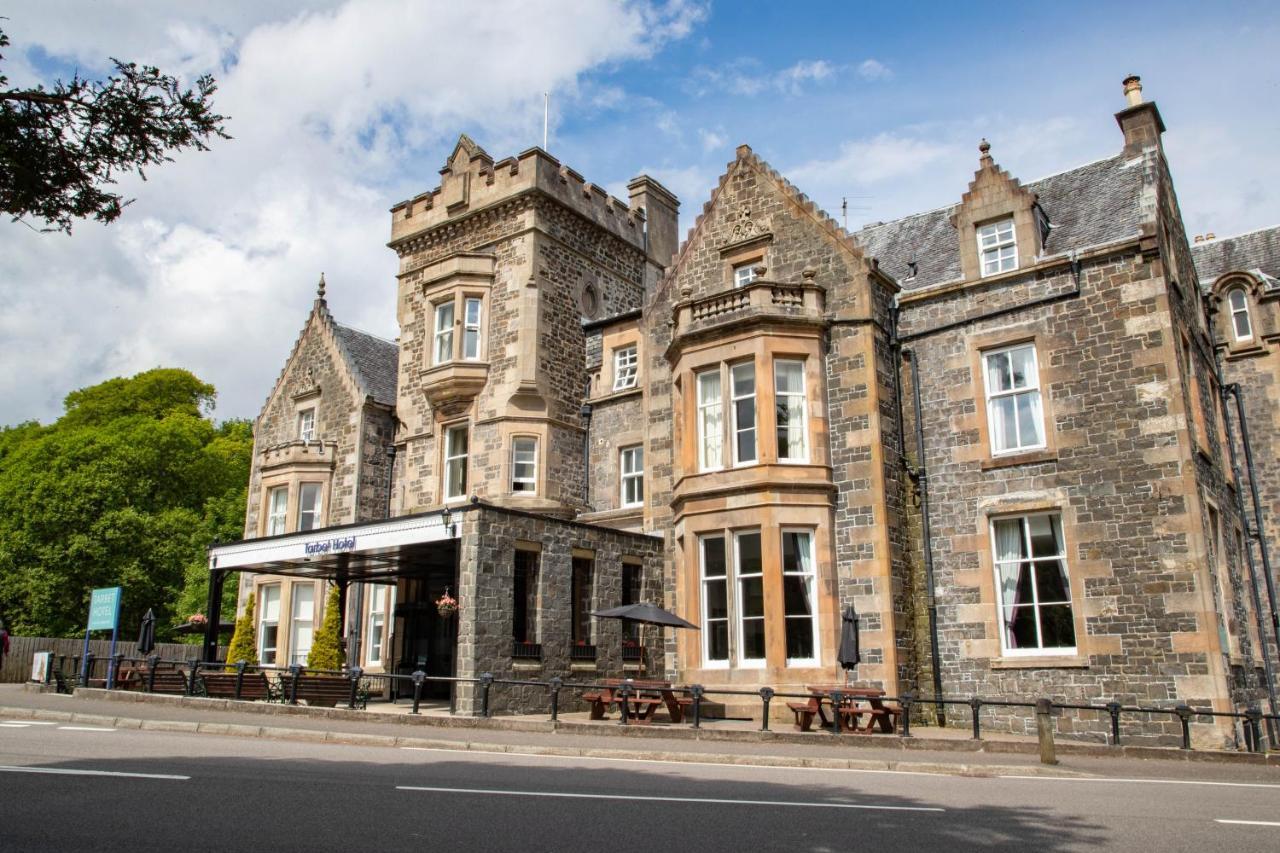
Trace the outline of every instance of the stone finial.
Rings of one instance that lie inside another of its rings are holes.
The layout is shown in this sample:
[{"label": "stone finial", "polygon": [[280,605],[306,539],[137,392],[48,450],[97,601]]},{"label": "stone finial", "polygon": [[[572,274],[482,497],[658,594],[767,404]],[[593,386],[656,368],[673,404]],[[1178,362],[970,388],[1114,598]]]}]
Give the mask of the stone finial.
[{"label": "stone finial", "polygon": [[1130,75],[1122,81],[1123,87],[1128,106],[1132,107],[1143,103],[1142,86],[1139,75]]},{"label": "stone finial", "polygon": [[990,143],[984,138],[982,138],[979,144],[978,149],[980,153],[980,162],[985,165],[991,163],[992,159],[989,152],[991,147]]},{"label": "stone finial", "polygon": [[319,301],[324,301],[326,293],[326,284],[324,274],[322,271],[319,279],[317,291],[317,297]]}]

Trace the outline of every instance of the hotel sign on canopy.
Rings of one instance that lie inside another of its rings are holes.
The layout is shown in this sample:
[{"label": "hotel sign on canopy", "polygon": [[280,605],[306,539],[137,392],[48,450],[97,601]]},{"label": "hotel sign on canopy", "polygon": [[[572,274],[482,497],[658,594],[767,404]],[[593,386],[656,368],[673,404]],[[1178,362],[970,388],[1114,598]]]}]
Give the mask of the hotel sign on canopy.
[{"label": "hotel sign on canopy", "polygon": [[320,555],[354,550],[356,546],[356,536],[347,536],[305,543],[304,550],[306,556]]}]

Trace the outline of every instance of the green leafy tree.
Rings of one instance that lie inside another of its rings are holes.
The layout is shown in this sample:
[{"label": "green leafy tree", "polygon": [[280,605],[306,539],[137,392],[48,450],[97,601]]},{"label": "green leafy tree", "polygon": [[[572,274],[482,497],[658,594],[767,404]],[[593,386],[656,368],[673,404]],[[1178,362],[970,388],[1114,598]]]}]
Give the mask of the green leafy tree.
[{"label": "green leafy tree", "polygon": [[254,596],[251,592],[247,599],[244,613],[236,619],[235,626],[226,658],[228,671],[235,671],[235,663],[242,661],[250,665],[257,665],[259,662],[255,637]]},{"label": "green leafy tree", "polygon": [[[0,209],[18,221],[31,216],[45,221],[45,230],[70,232],[73,220],[90,217],[107,224],[119,217],[128,200],[110,190],[118,175],[135,172],[145,180],[145,168],[172,160],[169,152],[187,149],[208,150],[206,142],[213,137],[229,138],[224,130],[225,117],[213,112],[214,79],[206,74],[185,89],[175,77],[162,74],[158,68],[112,59],[115,72],[104,81],[90,81],[75,75],[69,82],[57,81],[48,90],[41,84],[32,89],[7,88],[7,78],[0,73]],[[0,49],[11,43],[0,29]]]},{"label": "green leafy tree", "polygon": [[[245,422],[214,423],[202,414],[214,401],[214,389],[185,370],[156,369],[128,379],[116,379],[67,395],[65,415],[51,425],[23,424],[0,431],[0,596],[6,620],[15,633],[67,637],[82,632],[90,589],[118,585],[124,588],[121,622],[125,635],[149,607],[156,611],[158,639],[165,640],[172,625],[205,608],[208,544],[238,538],[243,526],[244,493],[252,450],[252,436]],[[183,594],[190,594],[199,604],[184,608]],[[222,612],[235,613],[233,600]]]},{"label": "green leafy tree", "polygon": [[307,658],[307,667],[311,669],[330,670],[341,670],[345,662],[345,656],[341,634],[341,615],[340,592],[338,586],[330,586],[326,601],[321,627],[315,637]]}]

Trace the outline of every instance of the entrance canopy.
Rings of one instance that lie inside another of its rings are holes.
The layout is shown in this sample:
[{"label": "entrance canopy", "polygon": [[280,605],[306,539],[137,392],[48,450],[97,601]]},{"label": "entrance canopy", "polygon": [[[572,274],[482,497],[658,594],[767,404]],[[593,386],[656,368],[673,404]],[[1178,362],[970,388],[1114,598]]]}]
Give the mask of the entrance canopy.
[{"label": "entrance canopy", "polygon": [[232,571],[345,581],[388,582],[391,578],[428,572],[437,565],[452,567],[455,561],[459,517],[466,508],[449,513],[447,524],[444,512],[434,512],[246,540],[209,549],[210,571],[220,575]]}]

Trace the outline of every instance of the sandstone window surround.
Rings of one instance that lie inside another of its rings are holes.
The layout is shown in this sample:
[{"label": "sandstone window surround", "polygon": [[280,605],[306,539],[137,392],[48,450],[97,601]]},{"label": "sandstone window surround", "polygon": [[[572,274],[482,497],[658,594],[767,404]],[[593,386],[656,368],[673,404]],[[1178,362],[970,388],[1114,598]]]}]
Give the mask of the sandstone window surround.
[{"label": "sandstone window surround", "polygon": [[777,456],[780,462],[805,463],[809,462],[808,445],[808,428],[804,360],[776,359],[774,363]]},{"label": "sandstone window surround", "polygon": [[731,413],[732,457],[734,466],[753,464],[758,461],[757,444],[756,394],[755,367],[754,362],[743,362],[729,366],[729,378],[731,402]]},{"label": "sandstone window surround", "polygon": [[531,496],[537,494],[538,472],[538,436],[517,435],[512,437],[511,444],[511,493]]},{"label": "sandstone window surround", "polygon": [[976,230],[981,266],[981,275],[985,277],[1018,269],[1017,245],[1013,217],[1009,217],[978,226]]},{"label": "sandstone window surround", "polygon": [[259,589],[258,606],[259,617],[258,632],[258,660],[264,665],[276,665],[277,659],[281,588],[279,583],[261,585]]},{"label": "sandstone window surround", "polygon": [[297,422],[297,435],[298,439],[304,442],[309,442],[315,440],[316,436],[316,409],[313,405],[298,411]]},{"label": "sandstone window surround", "polygon": [[753,261],[736,265],[732,269],[733,286],[736,288],[744,287],[756,280],[758,276],[757,269],[758,259]]},{"label": "sandstone window surround", "polygon": [[642,506],[644,502],[644,461],[643,444],[620,448],[619,456],[620,476],[620,506],[625,507],[631,507]]},{"label": "sandstone window surround", "polygon": [[723,436],[724,426],[722,380],[720,367],[696,374],[697,414],[696,430],[698,446],[698,466],[700,471],[717,470],[723,468]]},{"label": "sandstone window surround", "polygon": [[1252,340],[1253,336],[1252,325],[1248,302],[1248,295],[1244,287],[1233,287],[1228,293],[1227,297],[1234,340],[1238,342]]},{"label": "sandstone window surround", "polygon": [[443,439],[442,443],[443,493],[445,503],[466,500],[468,484],[469,424],[464,422],[442,427]]},{"label": "sandstone window surround", "polygon": [[311,648],[314,635],[315,605],[315,583],[293,583],[291,591],[290,664],[305,665]]},{"label": "sandstone window surround", "polygon": [[702,591],[703,647],[703,666],[710,669],[721,668],[757,669],[766,666],[766,626],[764,576],[760,529],[750,529],[703,534],[699,539],[699,550]]},{"label": "sandstone window surround", "polygon": [[1046,447],[1043,401],[1041,395],[1037,350],[1033,341],[982,351],[982,369],[986,401],[987,421],[991,452],[993,456],[1021,453]]},{"label": "sandstone window surround", "polygon": [[368,636],[365,655],[365,667],[378,667],[383,665],[383,654],[386,635],[386,614],[388,610],[388,593],[394,598],[394,587],[386,588],[374,585],[368,585]]},{"label": "sandstone window surround", "polygon": [[1000,627],[1001,648],[1005,657],[1054,656],[1073,656],[1077,654],[1075,617],[1060,513],[1055,511],[991,518],[990,523],[991,551],[993,558],[997,599],[997,622]]},{"label": "sandstone window surround", "polygon": [[309,531],[323,526],[323,490],[324,484],[319,482],[300,482],[298,490],[298,503],[296,531]]},{"label": "sandstone window surround", "polygon": [[814,534],[811,528],[782,528],[781,541],[786,657],[788,667],[816,667],[819,662],[819,647],[816,569],[814,558]]},{"label": "sandstone window surround", "polygon": [[618,348],[613,351],[614,378],[613,385],[613,390],[618,391],[636,387],[638,380],[638,349],[635,343],[630,345]]}]

